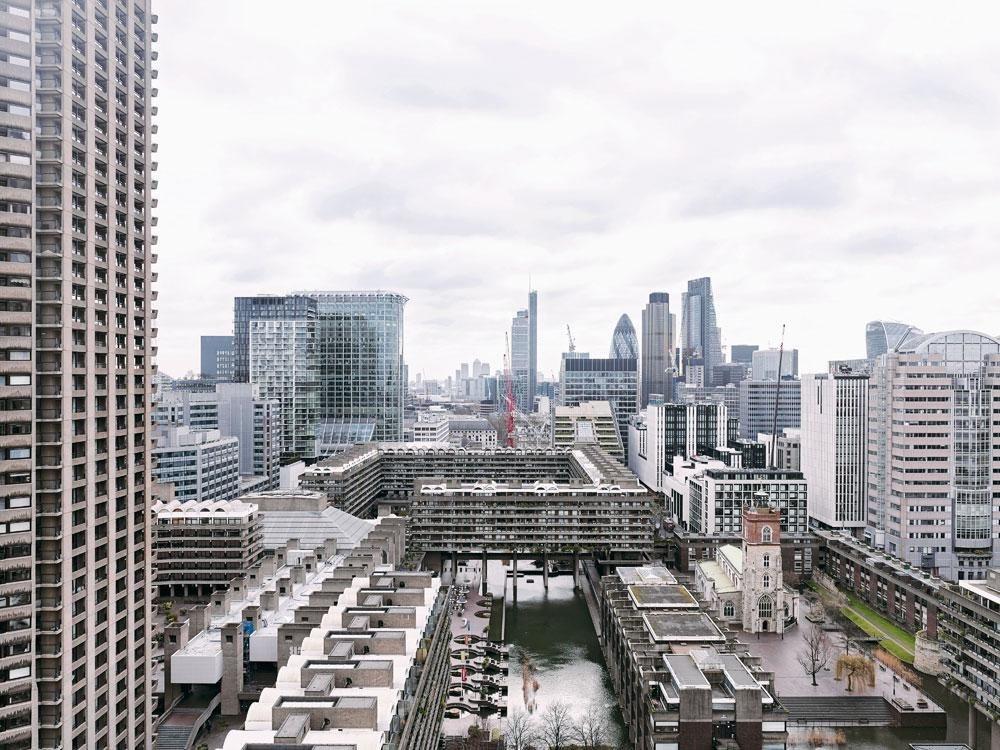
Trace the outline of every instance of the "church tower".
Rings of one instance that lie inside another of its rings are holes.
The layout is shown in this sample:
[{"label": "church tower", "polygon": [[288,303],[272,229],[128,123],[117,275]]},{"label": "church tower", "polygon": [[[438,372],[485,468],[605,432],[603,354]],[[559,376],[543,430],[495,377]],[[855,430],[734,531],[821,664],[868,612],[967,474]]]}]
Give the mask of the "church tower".
[{"label": "church tower", "polygon": [[749,633],[770,632],[783,633],[784,627],[786,602],[782,576],[782,564],[780,540],[780,512],[775,503],[768,503],[765,493],[760,493],[755,502],[744,506],[742,516],[743,605],[742,610],[744,631]]}]

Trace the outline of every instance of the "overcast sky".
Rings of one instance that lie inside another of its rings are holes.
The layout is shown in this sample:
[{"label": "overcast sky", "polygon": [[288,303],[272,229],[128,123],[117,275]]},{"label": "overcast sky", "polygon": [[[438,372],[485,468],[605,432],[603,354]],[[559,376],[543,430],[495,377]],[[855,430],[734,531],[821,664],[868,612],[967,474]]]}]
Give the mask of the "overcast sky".
[{"label": "overcast sky", "polygon": [[484,3],[286,2],[158,0],[159,364],[170,375],[198,368],[198,336],[231,332],[233,296],[304,289],[389,289],[407,294],[405,354],[411,371],[442,376],[477,357],[498,367],[511,315],[526,303],[529,280],[539,293],[539,364],[546,374],[557,371],[568,323],[580,349],[605,357],[617,318],[626,311],[637,325],[649,291],[668,291],[677,313],[687,278],[711,275],[724,343],[777,343],[782,322],[806,372],[824,368],[827,359],[864,355],[864,322],[886,316],[932,330],[971,328],[1000,334],[1000,75],[994,6],[898,3],[731,3]]}]

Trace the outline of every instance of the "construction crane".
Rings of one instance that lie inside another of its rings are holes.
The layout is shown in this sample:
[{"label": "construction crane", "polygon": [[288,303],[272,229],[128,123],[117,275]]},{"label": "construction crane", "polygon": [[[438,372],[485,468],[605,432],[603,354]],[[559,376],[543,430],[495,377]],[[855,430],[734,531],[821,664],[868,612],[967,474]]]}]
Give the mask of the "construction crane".
[{"label": "construction crane", "polygon": [[574,353],[576,350],[575,342],[572,335],[569,325],[567,323],[566,329],[568,338],[569,348],[569,353]]},{"label": "construction crane", "polygon": [[505,334],[505,351],[503,357],[504,381],[504,426],[506,434],[506,441],[505,443],[507,447],[515,447],[515,435],[514,414],[516,406],[514,399],[513,382],[510,366],[510,348],[509,335]]}]

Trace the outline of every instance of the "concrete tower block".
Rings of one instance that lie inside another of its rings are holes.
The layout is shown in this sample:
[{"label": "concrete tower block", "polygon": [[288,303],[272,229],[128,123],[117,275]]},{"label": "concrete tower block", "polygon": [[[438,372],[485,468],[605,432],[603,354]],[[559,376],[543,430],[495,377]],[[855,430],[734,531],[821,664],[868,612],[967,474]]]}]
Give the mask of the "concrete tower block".
[{"label": "concrete tower block", "polygon": [[239,696],[243,689],[244,666],[243,661],[243,632],[242,623],[228,623],[222,627],[223,672],[221,692],[221,715],[239,715],[240,711]]}]

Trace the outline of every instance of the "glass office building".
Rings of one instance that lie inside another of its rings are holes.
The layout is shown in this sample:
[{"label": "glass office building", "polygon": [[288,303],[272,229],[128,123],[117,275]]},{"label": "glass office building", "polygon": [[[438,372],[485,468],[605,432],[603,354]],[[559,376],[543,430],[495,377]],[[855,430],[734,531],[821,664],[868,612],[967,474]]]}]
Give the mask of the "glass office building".
[{"label": "glass office building", "polygon": [[635,358],[605,359],[593,359],[585,357],[563,355],[560,376],[560,406],[574,406],[593,401],[607,401],[611,405],[627,456],[629,418],[636,414],[638,405],[638,362]]},{"label": "glass office building", "polygon": [[357,292],[307,292],[318,304],[317,341],[316,345],[320,422],[359,425],[374,423],[372,438],[377,441],[402,441],[403,411],[406,385],[403,360],[404,308],[408,298],[398,293],[383,291],[361,291]]}]

